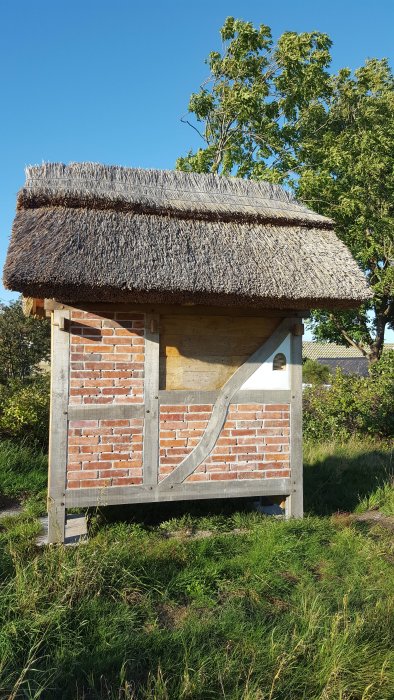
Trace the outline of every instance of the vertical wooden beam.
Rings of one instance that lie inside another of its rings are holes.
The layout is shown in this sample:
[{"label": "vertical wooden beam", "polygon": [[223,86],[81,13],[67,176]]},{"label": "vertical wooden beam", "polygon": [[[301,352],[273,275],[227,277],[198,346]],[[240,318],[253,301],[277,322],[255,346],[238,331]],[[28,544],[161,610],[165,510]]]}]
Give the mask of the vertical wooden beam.
[{"label": "vertical wooden beam", "polygon": [[69,389],[69,368],[70,336],[67,321],[70,317],[70,311],[56,310],[52,312],[51,376],[51,395],[50,418],[48,498],[48,543],[55,543],[64,542],[65,532],[65,491],[66,485],[68,417],[67,413]]},{"label": "vertical wooden beam", "polygon": [[287,518],[293,517],[298,518],[303,518],[303,463],[302,440],[302,329],[300,332],[300,326],[295,326],[291,336],[291,393],[290,416],[290,461],[291,473],[292,493],[286,500],[285,514]]},{"label": "vertical wooden beam", "polygon": [[159,463],[159,349],[159,314],[147,313],[145,316],[145,364],[144,397],[145,410],[144,425],[143,452],[143,485],[152,488],[157,485],[158,481]]}]

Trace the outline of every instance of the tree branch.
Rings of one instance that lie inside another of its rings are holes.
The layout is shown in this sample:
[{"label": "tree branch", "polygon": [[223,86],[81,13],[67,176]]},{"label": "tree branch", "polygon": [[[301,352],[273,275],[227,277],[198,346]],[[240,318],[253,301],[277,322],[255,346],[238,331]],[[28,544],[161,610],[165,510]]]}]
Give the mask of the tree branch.
[{"label": "tree branch", "polygon": [[330,318],[348,344],[361,352],[363,356],[368,358],[370,353],[364,348],[364,346],[357,342],[352,339],[342,327],[333,314],[330,314]]}]

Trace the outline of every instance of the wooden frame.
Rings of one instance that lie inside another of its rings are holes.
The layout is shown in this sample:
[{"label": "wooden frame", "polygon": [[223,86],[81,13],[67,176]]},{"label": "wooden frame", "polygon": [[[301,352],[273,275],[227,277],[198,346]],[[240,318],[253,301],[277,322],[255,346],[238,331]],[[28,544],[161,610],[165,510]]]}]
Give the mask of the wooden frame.
[{"label": "wooden frame", "polygon": [[51,376],[50,434],[49,443],[48,513],[48,543],[64,542],[65,530],[65,509],[67,453],[69,376],[69,353],[70,337],[66,322],[70,316],[70,312],[66,310],[53,310],[52,315]]},{"label": "wooden frame", "polygon": [[[66,508],[182,500],[239,497],[280,496],[286,499],[286,517],[302,517],[302,328],[298,313],[283,319],[270,337],[239,367],[218,391],[159,390],[159,334],[160,313],[156,306],[145,312],[145,375],[143,404],[68,405],[69,381],[69,348],[70,340],[68,322],[71,307],[50,302],[47,306],[55,307],[52,312],[52,373],[50,459],[48,505],[49,521],[49,542],[62,542],[64,538]],[[186,482],[187,477],[206,459],[213,449],[223,426],[230,404],[288,404],[290,409],[290,477],[279,478]],[[67,442],[68,420],[139,418],[144,418],[143,463],[143,483],[139,485],[66,489]],[[172,472],[159,482],[159,416],[161,404],[209,404],[213,406],[211,417],[200,441]],[[289,334],[291,338],[291,355],[290,362],[291,388],[282,390],[241,390],[243,385]],[[100,309],[77,304],[76,308],[87,307],[100,313]],[[141,305],[133,305],[131,310],[141,312]],[[105,310],[115,307],[105,304]]]}]

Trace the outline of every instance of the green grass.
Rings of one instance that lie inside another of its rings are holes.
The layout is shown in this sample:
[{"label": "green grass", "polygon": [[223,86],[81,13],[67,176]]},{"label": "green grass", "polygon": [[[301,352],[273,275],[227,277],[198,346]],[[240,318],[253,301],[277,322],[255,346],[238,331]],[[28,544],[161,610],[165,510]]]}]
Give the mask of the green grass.
[{"label": "green grass", "polygon": [[41,451],[29,446],[27,443],[22,445],[9,441],[0,441],[0,496],[19,500],[27,496],[37,496],[46,488],[48,463],[47,455]]},{"label": "green grass", "polygon": [[[168,700],[394,700],[394,550],[390,532],[377,524],[360,523],[334,513],[378,506],[389,508],[391,452],[387,447],[356,443],[339,448],[332,445],[306,448],[306,503],[311,515],[302,521],[285,522],[263,517],[237,502],[184,504],[119,511],[109,510],[93,517],[90,541],[76,548],[52,547],[36,549],[37,522],[32,510],[0,524],[0,698]],[[129,522],[115,520],[128,514]]]},{"label": "green grass", "polygon": [[314,444],[309,443],[304,446],[304,488],[305,508],[306,512],[316,515],[327,515],[340,511],[353,512],[361,502],[367,507],[368,499],[374,499],[374,494],[378,494],[386,483],[385,488],[392,492],[391,488],[394,476],[394,454],[392,446],[386,443],[374,443],[369,440],[364,442],[356,439],[340,445],[336,443]]}]

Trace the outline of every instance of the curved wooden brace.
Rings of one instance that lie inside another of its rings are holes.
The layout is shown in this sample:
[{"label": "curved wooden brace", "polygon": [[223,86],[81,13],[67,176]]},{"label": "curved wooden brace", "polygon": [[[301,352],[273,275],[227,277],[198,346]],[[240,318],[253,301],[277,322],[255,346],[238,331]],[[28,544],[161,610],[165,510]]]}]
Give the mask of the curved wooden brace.
[{"label": "curved wooden brace", "polygon": [[227,381],[221,389],[213,407],[212,413],[202,438],[192,451],[158,486],[158,490],[166,490],[184,481],[208,456],[214,447],[225,422],[229,405],[233,396],[258,368],[275,350],[290,332],[297,319],[289,318],[283,320],[273,334],[245,361]]}]

